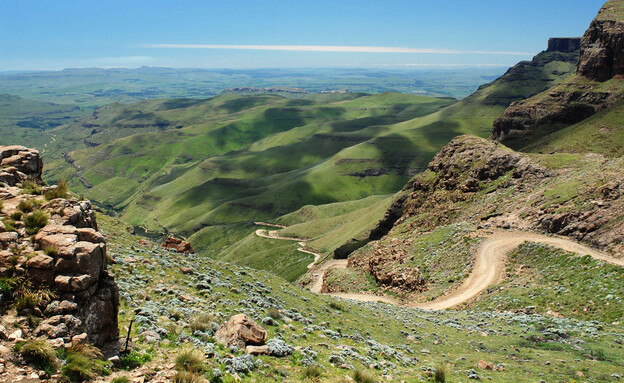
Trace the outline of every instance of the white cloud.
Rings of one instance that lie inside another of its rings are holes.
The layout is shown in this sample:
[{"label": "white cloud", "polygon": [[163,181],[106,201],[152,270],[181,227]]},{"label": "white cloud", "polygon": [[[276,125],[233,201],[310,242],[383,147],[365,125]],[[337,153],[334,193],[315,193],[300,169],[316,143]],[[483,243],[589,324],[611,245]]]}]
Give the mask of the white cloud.
[{"label": "white cloud", "polygon": [[192,44],[140,44],[135,47],[146,48],[185,49],[218,49],[241,50],[291,51],[318,52],[368,53],[401,53],[424,54],[473,54],[496,55],[510,55],[523,56],[532,54],[525,52],[503,51],[463,51],[440,49],[427,49],[396,47],[348,46],[297,45],[226,45]]}]

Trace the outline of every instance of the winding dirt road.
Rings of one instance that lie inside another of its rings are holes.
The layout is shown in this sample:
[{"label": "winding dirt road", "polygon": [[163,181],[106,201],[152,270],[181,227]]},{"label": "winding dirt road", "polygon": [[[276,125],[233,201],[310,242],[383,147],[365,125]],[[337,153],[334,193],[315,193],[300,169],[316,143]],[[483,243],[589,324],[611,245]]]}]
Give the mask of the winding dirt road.
[{"label": "winding dirt road", "polygon": [[[556,247],[582,255],[588,255],[595,259],[615,265],[624,267],[624,260],[612,257],[602,252],[566,238],[548,236],[527,232],[501,231],[491,235],[481,242],[477,251],[472,272],[458,288],[449,290],[446,294],[430,302],[409,303],[404,306],[430,310],[442,310],[454,307],[470,300],[484,291],[490,286],[500,282],[503,278],[507,254],[524,242],[536,242]],[[313,293],[321,293],[324,274],[329,268],[347,268],[347,260],[329,260],[312,272],[315,279],[310,289]],[[393,304],[400,304],[397,300],[388,297],[369,294],[333,293],[332,296],[368,302],[377,301]],[[256,234],[262,237],[287,240],[300,240],[295,238],[281,237],[274,231],[268,233],[264,230],[257,230]],[[315,261],[308,266],[310,270],[318,260],[316,253],[310,252],[310,254],[315,254]]]},{"label": "winding dirt road", "polygon": [[[277,230],[269,231],[260,229],[255,232],[257,236],[265,238],[281,240],[294,241],[298,242],[299,248],[296,250],[303,253],[309,254],[314,256],[314,261],[307,265],[308,271],[312,269],[321,256],[321,254],[314,252],[305,248],[307,245],[304,238],[290,237],[286,237],[280,236]],[[269,224],[261,222],[254,224],[260,225],[277,227],[286,228],[279,225]]]}]

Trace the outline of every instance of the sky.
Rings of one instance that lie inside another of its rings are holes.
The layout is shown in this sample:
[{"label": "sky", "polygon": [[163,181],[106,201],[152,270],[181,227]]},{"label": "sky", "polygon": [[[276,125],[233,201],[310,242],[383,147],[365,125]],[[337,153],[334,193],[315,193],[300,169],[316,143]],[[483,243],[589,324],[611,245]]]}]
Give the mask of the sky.
[{"label": "sky", "polygon": [[263,0],[122,0],[5,0],[0,8],[0,71],[74,68],[79,67],[128,67],[151,66],[195,68],[298,68],[343,67],[371,68],[482,67],[510,66],[545,49],[549,37],[581,36],[604,2],[600,0]]}]

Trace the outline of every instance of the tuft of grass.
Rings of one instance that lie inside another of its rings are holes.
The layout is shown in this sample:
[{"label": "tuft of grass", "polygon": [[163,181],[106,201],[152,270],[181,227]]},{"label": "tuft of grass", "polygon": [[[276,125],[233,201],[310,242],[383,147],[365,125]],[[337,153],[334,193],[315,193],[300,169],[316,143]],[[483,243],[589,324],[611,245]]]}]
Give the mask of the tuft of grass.
[{"label": "tuft of grass", "polygon": [[352,378],[353,376],[353,380],[357,383],[376,383],[376,379],[374,375],[367,371],[363,369],[357,368],[353,373]]},{"label": "tuft of grass", "polygon": [[67,183],[65,179],[63,179],[57,184],[56,188],[51,189],[46,192],[45,195],[46,200],[50,200],[58,198],[66,198],[70,195],[69,194]]},{"label": "tuft of grass", "polygon": [[56,297],[56,295],[48,289],[44,287],[34,287],[31,281],[20,276],[15,276],[11,277],[0,278],[0,291],[10,294],[14,302],[15,309],[18,311],[28,308],[34,308],[39,306],[46,302],[48,302]]},{"label": "tuft of grass", "polygon": [[333,309],[341,311],[345,311],[347,310],[345,306],[340,302],[336,301],[333,301],[329,303],[329,307]]},{"label": "tuft of grass", "polygon": [[93,380],[99,376],[108,372],[107,366],[107,362],[103,360],[102,352],[94,346],[87,344],[73,345],[68,349],[64,365],[61,370],[63,377],[71,383],[88,381]]},{"label": "tuft of grass", "polygon": [[172,382],[175,383],[203,383],[207,381],[200,375],[193,373],[184,371],[180,371],[173,377]]},{"label": "tuft of grass", "polygon": [[321,376],[323,371],[321,367],[320,366],[316,364],[312,364],[312,365],[306,367],[303,371],[303,379],[313,379]]},{"label": "tuft of grass", "polygon": [[15,221],[9,218],[7,218],[2,221],[5,227],[5,230],[8,231],[17,231],[17,229],[15,226]]},{"label": "tuft of grass", "polygon": [[24,217],[24,224],[26,228],[26,233],[30,235],[35,234],[42,228],[48,224],[49,218],[48,214],[41,210],[36,210]]},{"label": "tuft of grass", "polygon": [[149,353],[139,352],[133,351],[128,354],[121,357],[120,362],[121,369],[128,370],[133,369],[139,367],[148,362],[152,360],[152,355]]},{"label": "tuft of grass", "polygon": [[31,181],[24,181],[22,184],[22,194],[30,194],[37,195],[41,194],[41,189],[39,185]]},{"label": "tuft of grass", "polygon": [[53,348],[44,340],[38,340],[30,341],[24,344],[19,350],[19,352],[26,361],[31,362],[39,369],[45,371],[49,374],[52,374],[56,372],[58,368],[58,364],[56,354]]},{"label": "tuft of grass", "polygon": [[120,376],[122,377],[117,377],[111,380],[111,383],[131,383],[131,379],[126,376]]},{"label": "tuft of grass", "polygon": [[435,371],[433,375],[433,378],[434,382],[438,383],[442,383],[446,382],[446,368],[444,365],[440,364],[435,367]]},{"label": "tuft of grass", "polygon": [[215,321],[215,317],[214,315],[202,313],[194,316],[191,320],[190,327],[193,333],[198,330],[204,332],[211,328],[210,323]]},{"label": "tuft of grass", "polygon": [[198,373],[202,373],[205,369],[204,358],[205,360],[204,354],[200,350],[189,347],[183,347],[178,353],[175,359],[175,369],[181,372]]},{"label": "tuft of grass", "polygon": [[268,311],[268,316],[275,320],[278,320],[282,318],[282,314],[280,312],[277,308],[271,307]]},{"label": "tuft of grass", "polygon": [[17,221],[21,220],[23,213],[20,211],[16,211],[11,214],[10,217],[12,220]]},{"label": "tuft of grass", "polygon": [[58,254],[58,248],[57,248],[54,246],[49,246],[44,249],[44,253],[49,256],[56,257]]},{"label": "tuft of grass", "polygon": [[18,210],[19,210],[24,213],[28,213],[33,211],[34,207],[34,204],[32,200],[21,200],[17,206]]}]

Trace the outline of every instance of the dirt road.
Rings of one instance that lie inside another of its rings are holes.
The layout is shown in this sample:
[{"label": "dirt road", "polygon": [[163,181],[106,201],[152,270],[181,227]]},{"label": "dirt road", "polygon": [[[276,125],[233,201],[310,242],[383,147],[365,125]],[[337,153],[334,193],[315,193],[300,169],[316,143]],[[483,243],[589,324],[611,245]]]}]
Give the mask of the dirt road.
[{"label": "dirt road", "polygon": [[[454,307],[472,299],[491,286],[501,281],[504,274],[506,259],[506,255],[524,242],[536,242],[556,247],[582,255],[588,255],[598,260],[624,267],[624,259],[618,259],[569,239],[526,232],[503,231],[494,233],[482,241],[478,248],[473,269],[471,273],[458,288],[452,289],[446,294],[430,302],[409,303],[405,306],[429,310],[442,310]],[[347,260],[329,260],[316,269],[310,271],[314,277],[314,282],[310,288],[312,292],[321,293],[324,274],[329,268],[347,268]],[[331,296],[370,302],[379,301],[394,304],[400,304],[396,300],[386,296],[379,296],[368,294],[335,293]],[[272,231],[267,234],[265,230],[257,230],[256,234],[262,237],[295,241],[302,239],[278,236],[277,231]],[[307,267],[311,270],[318,259],[317,254],[299,248],[298,250],[315,255],[315,261]],[[300,242],[300,246],[304,247],[306,242]]]},{"label": "dirt road", "polygon": [[408,306],[431,310],[441,310],[453,307],[472,299],[492,285],[500,282],[504,274],[506,255],[525,241],[541,243],[556,247],[582,255],[589,255],[593,258],[624,267],[624,260],[613,258],[601,252],[568,239],[523,232],[499,232],[490,236],[480,244],[476,255],[474,268],[469,276],[460,287],[430,302],[410,304]]}]

